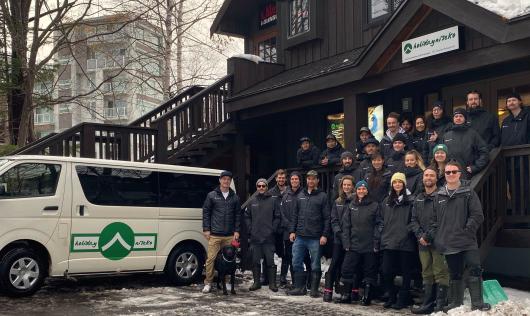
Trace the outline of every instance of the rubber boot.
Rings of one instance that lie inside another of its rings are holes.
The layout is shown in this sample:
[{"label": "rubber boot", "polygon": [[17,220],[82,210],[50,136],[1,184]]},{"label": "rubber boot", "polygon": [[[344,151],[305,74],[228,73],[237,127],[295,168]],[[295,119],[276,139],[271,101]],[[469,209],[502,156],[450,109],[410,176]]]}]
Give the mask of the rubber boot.
[{"label": "rubber boot", "polygon": [[352,302],[351,295],[352,291],[353,283],[349,282],[344,282],[342,288],[341,297],[335,300],[336,303],[345,304],[351,304]]},{"label": "rubber boot", "polygon": [[398,294],[396,302],[391,307],[391,308],[396,310],[400,310],[409,306],[411,302],[411,297],[410,290],[408,289],[401,289]]},{"label": "rubber boot", "polygon": [[385,308],[389,308],[394,304],[396,303],[396,291],[393,279],[386,279],[384,282],[386,291],[388,294],[386,301],[383,306]]},{"label": "rubber boot", "polygon": [[287,284],[287,278],[286,278],[288,270],[289,270],[289,266],[288,262],[285,262],[288,260],[282,259],[281,269],[280,274],[280,288],[284,288]]},{"label": "rubber boot", "polygon": [[271,291],[276,292],[278,291],[278,288],[276,282],[276,278],[277,266],[275,265],[268,267],[268,270],[269,288]]},{"label": "rubber boot", "polygon": [[255,266],[252,271],[253,277],[253,283],[249,289],[249,291],[253,291],[257,290],[261,288],[260,277],[261,271],[261,267],[259,266]]},{"label": "rubber boot", "polygon": [[325,277],[324,293],[323,297],[323,301],[326,302],[332,302],[333,294],[333,285],[332,287],[333,280],[331,280],[331,276],[329,272],[326,272]]},{"label": "rubber boot", "polygon": [[443,307],[446,306],[447,301],[448,287],[449,286],[438,284],[436,286],[436,293],[435,306],[433,312],[438,312],[443,311]]},{"label": "rubber boot", "polygon": [[483,292],[482,277],[470,276],[468,281],[469,289],[471,300],[471,306],[472,310],[487,311],[491,309],[491,305],[483,301]]},{"label": "rubber boot", "polygon": [[366,283],[364,287],[363,294],[360,301],[362,306],[367,306],[371,305],[372,295],[372,285],[368,283]]},{"label": "rubber boot", "polygon": [[447,313],[449,310],[460,306],[463,305],[464,293],[464,284],[463,280],[450,280],[449,291],[451,293],[450,297],[449,304],[443,308],[443,311]]},{"label": "rubber boot", "polygon": [[322,274],[320,270],[315,270],[317,271],[312,271],[311,276],[311,281],[310,296],[314,298],[318,298],[320,295],[319,291],[320,283],[321,278]]},{"label": "rubber boot", "polygon": [[429,314],[433,312],[435,303],[435,297],[436,293],[434,284],[429,283],[425,283],[424,286],[424,295],[422,304],[417,308],[412,308],[411,311],[414,314]]},{"label": "rubber boot", "polygon": [[354,302],[358,302],[360,300],[359,289],[360,288],[353,288],[352,291],[352,301]]},{"label": "rubber boot", "polygon": [[295,296],[299,296],[306,295],[307,291],[306,286],[306,279],[307,277],[306,272],[301,271],[303,272],[295,272],[294,281],[294,289],[287,291],[287,294],[290,295]]},{"label": "rubber boot", "polygon": [[261,285],[268,285],[269,283],[268,277],[266,269],[265,261],[264,260],[261,264],[261,276],[260,281]]}]

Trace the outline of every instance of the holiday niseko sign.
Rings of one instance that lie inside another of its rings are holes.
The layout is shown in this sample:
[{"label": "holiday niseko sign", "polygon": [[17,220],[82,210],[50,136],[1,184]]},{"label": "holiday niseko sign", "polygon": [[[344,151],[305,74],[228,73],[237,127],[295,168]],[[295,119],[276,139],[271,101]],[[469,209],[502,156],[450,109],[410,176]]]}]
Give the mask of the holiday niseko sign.
[{"label": "holiday niseko sign", "polygon": [[108,225],[98,234],[72,234],[70,252],[100,252],[102,256],[110,260],[120,260],[126,257],[133,251],[143,251],[156,250],[157,234],[149,233],[135,233],[127,224],[120,222],[115,222]]},{"label": "holiday niseko sign", "polygon": [[402,42],[402,62],[404,63],[432,56],[451,51],[456,50],[460,48],[459,33],[458,25],[453,27],[449,28],[425,35]]}]

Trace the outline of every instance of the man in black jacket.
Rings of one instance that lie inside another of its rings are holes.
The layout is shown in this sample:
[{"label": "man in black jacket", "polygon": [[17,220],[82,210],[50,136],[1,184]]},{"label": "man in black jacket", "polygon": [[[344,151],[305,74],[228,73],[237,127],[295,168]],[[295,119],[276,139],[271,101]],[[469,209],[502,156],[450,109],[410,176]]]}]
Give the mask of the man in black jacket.
[{"label": "man in black jacket", "polygon": [[363,159],[360,159],[361,161],[358,167],[355,171],[353,175],[355,180],[358,181],[365,178],[366,174],[371,170],[372,166],[371,159],[372,155],[379,151],[379,141],[373,137],[371,137],[364,143],[364,147],[362,149],[363,155]]},{"label": "man in black jacket", "polygon": [[252,254],[253,275],[254,283],[249,289],[251,292],[261,288],[260,274],[261,270],[260,264],[262,258],[267,265],[267,271],[269,283],[269,289],[274,292],[278,291],[276,284],[276,265],[274,265],[275,234],[278,230],[280,221],[280,214],[278,198],[267,192],[268,185],[266,179],[261,178],[256,181],[256,186],[258,194],[251,199],[245,210],[245,221],[249,231],[250,243],[250,247]]},{"label": "man in black jacket", "polygon": [[311,170],[306,174],[307,184],[307,188],[301,191],[297,198],[293,214],[290,232],[290,240],[294,242],[293,247],[293,267],[295,274],[295,288],[287,293],[290,295],[305,295],[306,274],[303,268],[303,262],[307,250],[310,253],[312,270],[311,275],[311,297],[317,297],[320,295],[318,290],[322,273],[320,263],[321,251],[321,247],[327,243],[327,239],[330,233],[330,213],[328,199],[326,194],[318,188],[318,172]]},{"label": "man in black jacket", "polygon": [[353,165],[354,159],[354,154],[349,151],[344,151],[341,155],[341,161],[342,167],[334,178],[333,186],[332,201],[338,198],[339,186],[341,179],[346,175],[354,176],[355,169]]},{"label": "man in black jacket", "polygon": [[320,155],[319,160],[320,165],[325,166],[332,166],[340,164],[340,159],[341,155],[344,150],[342,146],[333,134],[326,135],[326,149],[322,151]]},{"label": "man in black jacket", "polygon": [[220,176],[220,186],[208,194],[203,206],[203,233],[208,242],[208,247],[206,265],[206,272],[205,285],[203,289],[203,293],[210,292],[214,276],[214,265],[215,259],[220,249],[225,246],[230,244],[232,240],[239,240],[241,210],[240,199],[230,187],[232,179],[232,173],[228,171],[223,171]]},{"label": "man in black jacket", "polygon": [[443,101],[438,100],[434,102],[432,112],[432,116],[427,123],[427,126],[430,132],[429,138],[429,142],[434,143],[439,141],[443,136],[450,128],[452,124],[451,118],[446,115],[445,112]]},{"label": "man in black jacket", "polygon": [[399,121],[400,115],[394,112],[390,112],[386,120],[387,124],[387,130],[380,143],[380,151],[385,159],[389,158],[393,152],[393,141],[395,136],[401,134],[405,136],[404,143],[409,149],[411,146],[411,142],[407,135],[405,130],[399,126]]},{"label": "man in black jacket", "polygon": [[504,146],[510,146],[530,144],[530,111],[528,107],[523,106],[521,96],[516,93],[512,93],[506,97],[506,107],[510,113],[502,122],[501,135],[501,144]]},{"label": "man in black jacket", "polygon": [[474,90],[467,93],[466,98],[466,102],[468,114],[467,120],[469,125],[483,138],[487,145],[488,152],[494,148],[499,146],[500,142],[500,131],[497,116],[485,110],[482,106],[482,98],[480,92]]},{"label": "man in black jacket", "polygon": [[314,166],[318,165],[320,152],[318,148],[312,144],[310,139],[307,137],[302,137],[300,140],[300,147],[297,152],[297,163],[301,168],[308,169]]}]

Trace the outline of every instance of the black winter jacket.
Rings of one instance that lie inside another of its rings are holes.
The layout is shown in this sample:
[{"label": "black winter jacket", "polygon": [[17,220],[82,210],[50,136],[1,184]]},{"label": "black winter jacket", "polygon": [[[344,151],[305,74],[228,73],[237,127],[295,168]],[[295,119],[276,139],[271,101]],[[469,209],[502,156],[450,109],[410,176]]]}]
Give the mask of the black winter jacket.
[{"label": "black winter jacket", "polygon": [[472,175],[474,175],[483,169],[487,164],[489,160],[489,153],[487,145],[479,134],[473,129],[466,124],[454,125],[442,138],[441,143],[447,144],[448,152],[448,157],[455,159],[462,165],[464,169],[469,166],[471,166]]},{"label": "black winter jacket", "polygon": [[427,163],[430,156],[430,145],[428,139],[430,138],[428,137],[429,133],[426,130],[422,132],[414,131],[410,134],[413,148],[414,149],[419,152],[421,156],[425,163]]},{"label": "black winter jacket", "polygon": [[382,203],[382,210],[381,212],[383,220],[381,236],[381,250],[388,250],[413,251],[416,249],[415,240],[408,228],[411,218],[412,201],[408,197],[404,196],[402,201],[400,202],[396,200],[390,201],[388,196]]},{"label": "black winter jacket", "polygon": [[380,235],[382,227],[382,221],[380,207],[379,203],[374,201],[369,198],[365,198],[360,202],[356,199],[350,204],[342,219],[342,223],[343,231],[342,235],[344,249],[347,249],[361,253],[374,252],[374,249],[379,250]]},{"label": "black winter jacket", "polygon": [[438,141],[442,138],[445,133],[450,129],[452,125],[452,119],[446,116],[441,117],[443,118],[437,119],[432,118],[428,120],[427,125],[429,130],[433,132],[436,132],[438,136]]},{"label": "black winter jacket", "polygon": [[390,183],[392,172],[388,168],[384,168],[384,169],[380,171],[382,179],[378,186],[374,186],[371,181],[371,178],[374,177],[375,171],[372,167],[366,174],[364,179],[368,182],[369,186],[369,194],[371,199],[379,203],[382,203],[384,199],[388,196],[390,188]]},{"label": "black winter jacket", "polygon": [[350,176],[354,177],[353,185],[354,184],[355,186],[356,181],[358,181],[356,177],[355,176],[355,169],[353,165],[349,166],[351,167],[342,167],[339,172],[335,175],[333,184],[332,193],[332,200],[334,200],[338,198],[339,192],[339,188],[341,179],[346,175],[350,175]]},{"label": "black winter jacket", "polygon": [[273,188],[268,191],[272,196],[278,198],[278,200],[280,203],[283,196],[284,195],[285,195],[288,189],[288,187],[286,187],[283,193],[281,192],[279,187],[277,186],[279,185],[275,185]]},{"label": "black winter jacket", "polygon": [[330,233],[330,214],[329,205],[326,193],[318,189],[308,193],[307,189],[303,189],[298,195],[294,209],[290,231],[290,233],[296,233],[297,236],[312,238],[329,237]]},{"label": "black winter jacket", "polygon": [[336,146],[332,148],[327,148],[321,152],[319,159],[319,164],[326,156],[328,159],[328,166],[332,166],[335,165],[340,164],[340,160],[341,154],[345,151],[340,143],[339,144],[338,141]]},{"label": "black winter jacket", "polygon": [[211,235],[218,236],[229,236],[236,232],[240,232],[241,207],[239,198],[232,189],[229,189],[229,195],[225,200],[219,187],[218,187],[209,193],[208,194],[203,205],[203,231],[210,231]]},{"label": "black winter jacket", "polygon": [[305,169],[309,169],[315,166],[319,165],[319,156],[320,152],[318,148],[316,146],[312,145],[311,145],[309,149],[306,151],[302,150],[302,148],[299,148],[297,152],[297,163],[300,167]]},{"label": "black winter jacket", "polygon": [[406,153],[407,152],[403,151],[398,152],[392,151],[392,154],[386,159],[385,163],[388,169],[393,173],[399,172],[403,172],[405,167],[404,162],[404,158]]},{"label": "black winter jacket", "polygon": [[489,152],[494,148],[499,146],[500,142],[500,131],[497,116],[487,111],[481,107],[476,108],[468,110],[468,123],[472,128],[478,132],[487,145]]},{"label": "black winter jacket", "polygon": [[356,181],[358,181],[365,178],[367,174],[372,168],[371,158],[367,156],[364,160],[362,160],[357,168],[354,172],[354,177]]},{"label": "black winter jacket", "polygon": [[419,167],[413,168],[405,167],[403,171],[406,177],[406,186],[410,193],[412,198],[413,198],[420,193],[423,189],[423,172]]},{"label": "black winter jacket", "polygon": [[[393,147],[393,141],[385,132],[385,134],[380,143],[380,151],[383,156],[385,159],[391,156],[392,156],[393,152],[394,152]],[[405,130],[400,129],[400,133],[402,133],[405,137],[407,139],[405,145],[405,150],[411,149],[412,147],[412,142],[410,136],[403,131]]]},{"label": "black winter jacket", "polygon": [[515,118],[512,113],[503,120],[501,130],[501,144],[504,146],[509,146],[529,144],[530,142],[530,107],[523,107],[520,113]]},{"label": "black winter jacket", "polygon": [[289,240],[289,236],[292,223],[293,214],[297,199],[297,195],[301,192],[302,188],[298,188],[298,190],[294,191],[290,188],[288,188],[286,193],[282,197],[280,208],[281,214],[281,219],[280,226],[283,236],[283,240]]},{"label": "black winter jacket", "polygon": [[432,194],[427,194],[423,191],[418,194],[413,202],[411,222],[409,225],[409,229],[415,236],[418,241],[418,246],[420,250],[427,250],[430,246],[422,246],[419,242],[420,239],[423,238],[427,241],[429,240],[428,234],[432,220],[434,212],[434,199],[436,192]]},{"label": "black winter jacket", "polygon": [[245,210],[245,221],[249,231],[250,242],[257,244],[275,244],[275,239],[274,234],[278,231],[280,222],[280,213],[278,199],[277,197],[273,197],[268,191],[267,193],[257,195],[252,198]]},{"label": "black winter jacket", "polygon": [[446,187],[442,187],[438,192],[434,200],[434,213],[428,235],[430,240],[434,239],[434,246],[441,254],[452,254],[464,251],[478,249],[477,239],[476,234],[484,219],[481,203],[477,194],[465,181],[459,188],[451,194],[447,191]]},{"label": "black winter jacket", "polygon": [[342,226],[343,222],[342,221],[344,214],[348,209],[349,205],[354,197],[352,196],[343,199],[337,198],[334,202],[332,206],[331,213],[331,228],[333,232],[334,236],[334,244],[343,244],[342,239],[342,231],[343,233]]}]

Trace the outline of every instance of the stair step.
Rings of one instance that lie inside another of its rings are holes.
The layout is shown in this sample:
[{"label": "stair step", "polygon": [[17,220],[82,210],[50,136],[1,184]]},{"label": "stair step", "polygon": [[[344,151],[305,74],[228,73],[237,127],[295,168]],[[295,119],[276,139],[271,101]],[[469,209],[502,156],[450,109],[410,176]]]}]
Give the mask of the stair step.
[{"label": "stair step", "polygon": [[229,140],[227,137],[221,135],[217,135],[215,136],[207,136],[203,138],[198,140],[197,143],[200,144],[216,142],[225,142]]},{"label": "stair step", "polygon": [[526,228],[520,229],[503,229],[498,232],[496,238],[495,247],[517,248],[530,248],[530,229]]}]

